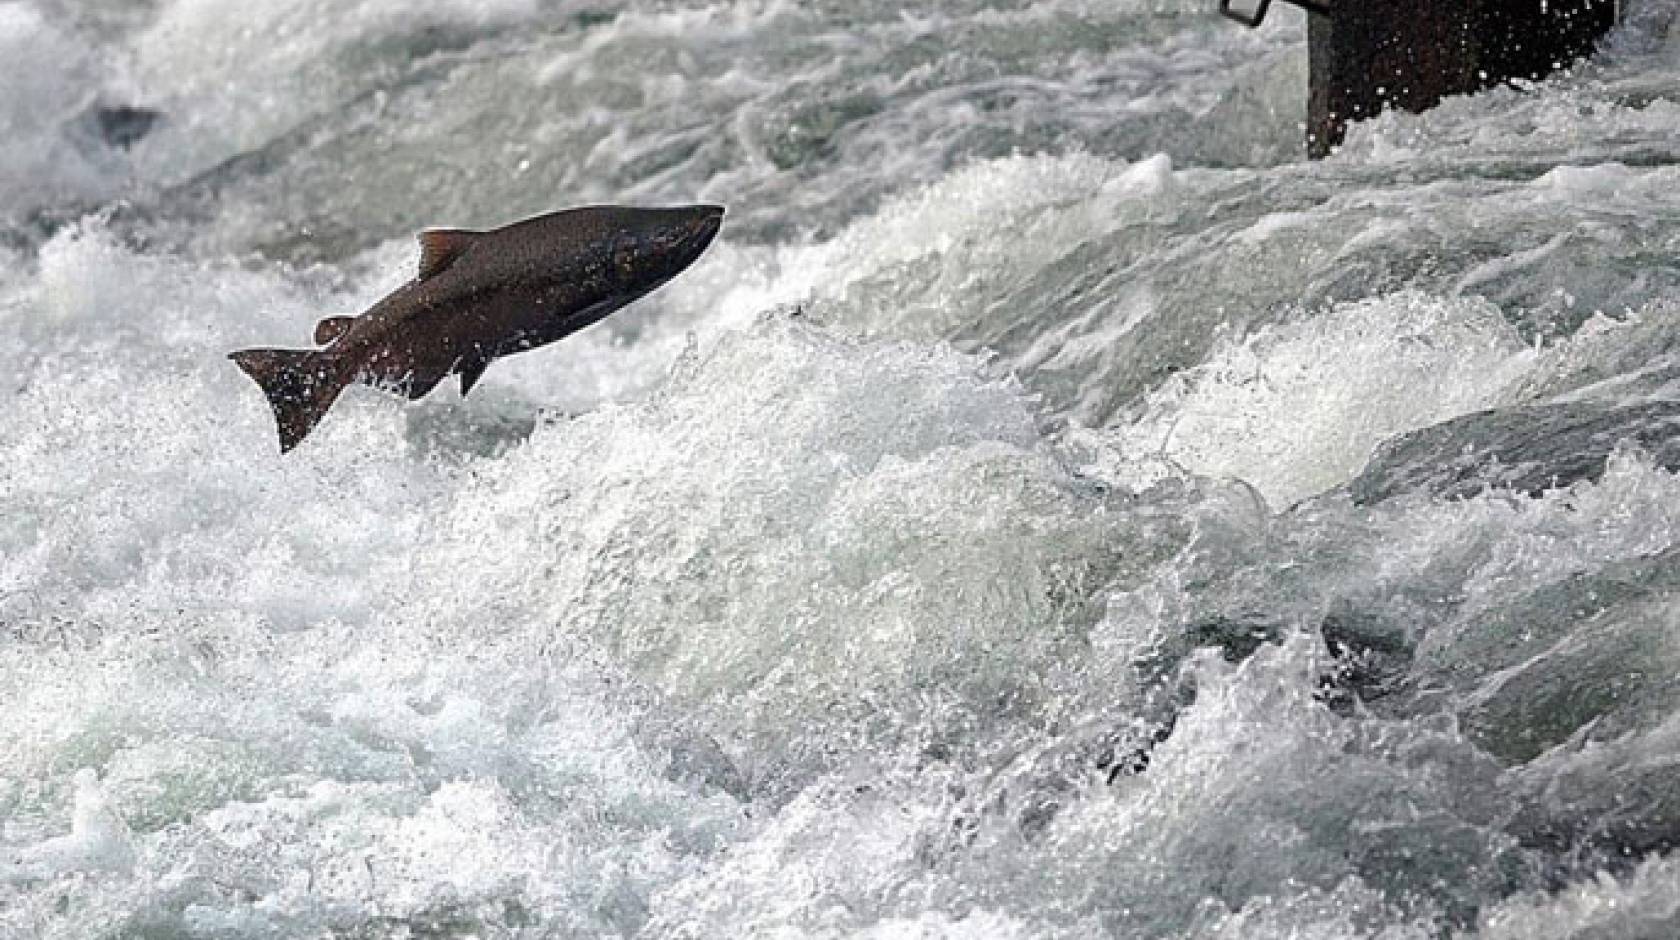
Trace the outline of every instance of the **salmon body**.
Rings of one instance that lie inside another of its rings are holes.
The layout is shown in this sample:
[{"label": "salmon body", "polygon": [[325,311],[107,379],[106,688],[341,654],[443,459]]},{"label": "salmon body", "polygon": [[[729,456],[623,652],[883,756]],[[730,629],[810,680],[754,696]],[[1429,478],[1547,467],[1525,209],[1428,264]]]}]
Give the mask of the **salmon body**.
[{"label": "salmon body", "polygon": [[422,251],[419,275],[356,317],[329,317],[316,325],[317,350],[249,349],[229,356],[263,388],[276,415],[282,454],[303,440],[349,384],[366,383],[419,400],[450,375],[460,375],[462,394],[468,393],[494,359],[551,343],[592,324],[661,286],[696,261],[720,230],[724,209],[704,205],[657,209],[602,206],[558,211],[489,231],[429,230],[419,235]]}]

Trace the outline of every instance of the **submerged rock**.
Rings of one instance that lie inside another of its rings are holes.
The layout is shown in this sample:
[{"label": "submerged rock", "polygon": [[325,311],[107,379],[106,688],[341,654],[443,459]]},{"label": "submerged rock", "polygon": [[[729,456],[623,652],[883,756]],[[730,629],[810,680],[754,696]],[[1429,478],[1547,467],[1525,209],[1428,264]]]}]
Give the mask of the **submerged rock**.
[{"label": "submerged rock", "polygon": [[116,149],[127,150],[150,133],[163,117],[162,112],[151,108],[123,105],[113,106],[101,106],[91,109],[86,118],[103,143]]}]

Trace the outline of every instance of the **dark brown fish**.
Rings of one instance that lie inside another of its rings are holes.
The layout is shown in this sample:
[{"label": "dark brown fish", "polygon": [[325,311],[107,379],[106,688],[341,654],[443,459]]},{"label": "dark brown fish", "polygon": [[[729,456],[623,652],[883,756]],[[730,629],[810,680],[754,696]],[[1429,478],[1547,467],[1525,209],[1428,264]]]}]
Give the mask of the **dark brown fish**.
[{"label": "dark brown fish", "polygon": [[419,236],[422,252],[418,276],[360,315],[322,319],[314,331],[319,350],[251,349],[231,353],[230,358],[262,387],[276,415],[282,454],[294,447],[310,432],[348,384],[367,383],[419,400],[449,375],[459,375],[464,396],[494,359],[548,344],[590,325],[661,286],[696,260],[719,232],[724,209],[703,205],[663,209],[604,206],[559,211],[489,231],[429,230]]}]

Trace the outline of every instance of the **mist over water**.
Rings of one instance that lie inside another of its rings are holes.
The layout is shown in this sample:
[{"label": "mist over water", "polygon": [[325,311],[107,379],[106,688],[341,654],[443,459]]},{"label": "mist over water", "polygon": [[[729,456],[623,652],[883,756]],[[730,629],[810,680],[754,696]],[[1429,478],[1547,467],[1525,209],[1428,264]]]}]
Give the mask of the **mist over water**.
[{"label": "mist over water", "polygon": [[[1187,0],[753,2],[8,0],[0,20],[0,938],[709,937],[1667,938],[1680,929],[1680,298],[1680,8],[1638,2],[1596,56],[1553,84],[1505,89],[1359,125],[1332,160],[1299,160],[1306,62],[1301,14],[1282,7],[1252,33]],[[357,312],[412,275],[420,227],[489,225],[593,201],[727,204],[724,233],[697,265],[654,295],[562,344],[495,363],[469,400],[446,388],[417,403],[352,389],[301,448],[280,459],[266,402],[224,355],[248,345],[303,345],[318,317]]]}]

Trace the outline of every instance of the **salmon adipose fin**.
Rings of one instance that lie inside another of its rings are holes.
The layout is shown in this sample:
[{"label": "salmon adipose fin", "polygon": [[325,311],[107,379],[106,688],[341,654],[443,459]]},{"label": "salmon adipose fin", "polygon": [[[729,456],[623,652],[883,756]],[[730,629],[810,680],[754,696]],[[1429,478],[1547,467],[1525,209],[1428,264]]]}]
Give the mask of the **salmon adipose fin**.
[{"label": "salmon adipose fin", "polygon": [[346,383],[336,375],[331,356],[318,350],[250,349],[231,353],[229,358],[262,387],[276,416],[281,452],[288,452],[306,437],[338,397]]}]

